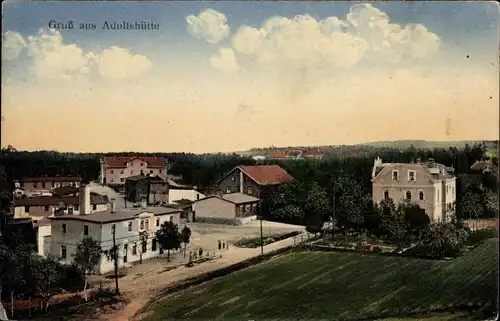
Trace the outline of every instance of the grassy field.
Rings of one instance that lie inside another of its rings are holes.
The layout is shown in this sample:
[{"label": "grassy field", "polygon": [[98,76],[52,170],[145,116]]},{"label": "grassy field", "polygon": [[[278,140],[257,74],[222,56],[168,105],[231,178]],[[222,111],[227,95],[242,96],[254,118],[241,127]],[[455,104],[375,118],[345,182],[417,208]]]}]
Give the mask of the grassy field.
[{"label": "grassy field", "polygon": [[[148,309],[150,313],[146,320],[187,319],[231,319],[235,320],[266,319],[345,319],[366,318],[374,320],[409,312],[415,313],[461,305],[483,304],[497,301],[498,250],[497,239],[489,239],[466,255],[452,261],[445,261],[365,255],[356,253],[314,252],[295,253],[234,273],[229,276],[208,282],[152,304]],[[403,320],[390,317],[386,320]],[[413,317],[406,320],[418,320]]]}]

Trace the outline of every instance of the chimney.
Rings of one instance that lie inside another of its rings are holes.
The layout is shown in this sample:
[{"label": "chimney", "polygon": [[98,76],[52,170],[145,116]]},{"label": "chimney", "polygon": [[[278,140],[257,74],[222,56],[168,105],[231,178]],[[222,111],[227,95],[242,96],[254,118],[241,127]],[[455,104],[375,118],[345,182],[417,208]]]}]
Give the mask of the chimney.
[{"label": "chimney", "polygon": [[244,176],[242,171],[240,168],[240,193],[243,193],[244,191],[244,183],[243,185]]},{"label": "chimney", "polygon": [[83,182],[80,186],[79,195],[79,202],[80,212],[79,210],[80,215],[83,215],[90,214],[91,205],[90,198],[90,186],[84,183]]},{"label": "chimney", "polygon": [[111,201],[111,213],[114,213],[112,214],[116,213],[116,201],[113,197],[110,201]]}]

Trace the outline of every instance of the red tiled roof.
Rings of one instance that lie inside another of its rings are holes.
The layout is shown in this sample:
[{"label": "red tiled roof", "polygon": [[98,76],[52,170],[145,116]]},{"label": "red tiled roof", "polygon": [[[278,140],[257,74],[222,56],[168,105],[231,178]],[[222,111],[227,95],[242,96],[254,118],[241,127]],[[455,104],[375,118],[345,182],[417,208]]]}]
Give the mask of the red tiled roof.
[{"label": "red tiled roof", "polygon": [[258,166],[239,166],[242,172],[244,173],[257,183],[260,185],[275,185],[285,183],[289,183],[293,182],[293,177],[284,170],[284,169],[277,165],[262,165]]},{"label": "red tiled roof", "polygon": [[138,159],[142,160],[147,163],[149,168],[165,168],[165,157],[149,156],[150,157],[138,156],[105,156],[101,161],[109,168],[122,168],[126,167],[126,163],[134,159]]},{"label": "red tiled roof", "polygon": [[271,153],[270,157],[276,159],[285,158],[288,156],[285,153],[281,152],[275,152]]}]

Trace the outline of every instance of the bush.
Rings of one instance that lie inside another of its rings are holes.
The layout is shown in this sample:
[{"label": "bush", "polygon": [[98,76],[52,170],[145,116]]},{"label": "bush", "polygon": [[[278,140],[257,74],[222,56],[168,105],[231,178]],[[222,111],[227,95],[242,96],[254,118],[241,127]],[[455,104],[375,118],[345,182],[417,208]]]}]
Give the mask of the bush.
[{"label": "bush", "polygon": [[226,218],[208,217],[195,217],[195,222],[198,223],[216,224],[225,225],[241,225],[241,221],[237,219]]},{"label": "bush", "polygon": [[84,276],[76,266],[72,265],[68,265],[60,264],[58,267],[59,277],[60,275],[59,281],[60,287],[65,290],[70,292],[75,291],[79,291],[83,288],[85,280]]},{"label": "bush", "polygon": [[[263,237],[263,246],[292,237],[296,236],[300,234],[301,233],[297,231],[293,231],[293,232]],[[249,248],[256,248],[261,246],[261,241],[260,236],[256,237],[244,239],[241,239],[235,242],[233,245],[238,247]]]},{"label": "bush", "polygon": [[381,253],[383,252],[382,248],[378,246],[374,246],[372,249],[373,252],[376,253]]},{"label": "bush", "polygon": [[485,229],[481,230],[476,230],[471,232],[465,242],[466,245],[474,246],[477,245],[490,238],[497,238],[498,236],[498,230],[494,229]]}]

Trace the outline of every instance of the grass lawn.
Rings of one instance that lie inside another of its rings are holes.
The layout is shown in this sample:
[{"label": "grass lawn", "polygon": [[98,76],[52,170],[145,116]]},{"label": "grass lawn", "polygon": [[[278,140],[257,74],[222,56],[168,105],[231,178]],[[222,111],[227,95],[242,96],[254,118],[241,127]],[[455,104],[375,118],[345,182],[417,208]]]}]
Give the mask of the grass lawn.
[{"label": "grass lawn", "polygon": [[[322,319],[329,320],[363,318],[381,319],[383,315],[392,316],[408,312],[420,312],[448,307],[497,301],[498,250],[497,239],[488,239],[465,256],[449,261],[365,255],[357,253],[313,252],[296,253],[272,260],[195,287],[152,304],[146,312],[150,312],[146,321],[174,319],[230,319],[235,320],[290,319]],[[384,320],[419,320],[418,318],[388,319]],[[423,320],[434,320],[431,318],[419,318]]]}]

